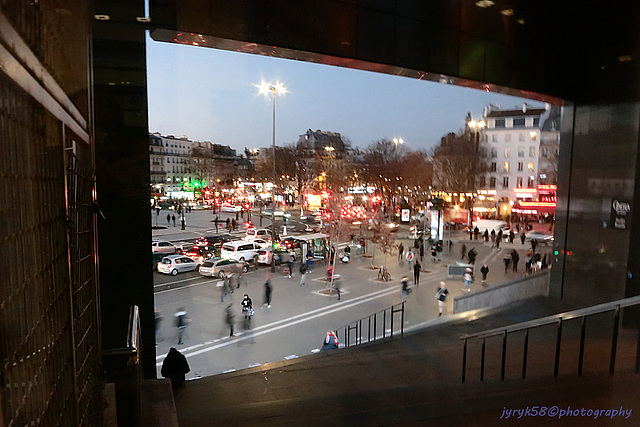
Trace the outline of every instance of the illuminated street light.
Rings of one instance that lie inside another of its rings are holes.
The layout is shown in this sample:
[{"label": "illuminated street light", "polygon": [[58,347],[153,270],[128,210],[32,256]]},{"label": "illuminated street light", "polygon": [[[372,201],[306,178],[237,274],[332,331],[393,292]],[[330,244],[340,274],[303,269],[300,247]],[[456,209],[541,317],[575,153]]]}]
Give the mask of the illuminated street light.
[{"label": "illuminated street light", "polygon": [[392,140],[395,145],[395,149],[397,150],[398,143],[399,144],[403,144],[404,142],[405,141],[401,138],[393,138]]},{"label": "illuminated street light", "polygon": [[[259,89],[259,94],[267,95],[272,94],[272,142],[273,174],[274,187],[277,179],[276,174],[275,145],[275,129],[276,107],[275,99],[277,95],[282,95],[287,92],[286,88],[280,83],[272,84],[263,81],[258,85],[255,86]],[[274,249],[275,241],[275,212],[276,208],[275,201],[276,190],[273,187],[272,192],[272,251],[271,268],[271,272],[275,272],[275,247]]]}]

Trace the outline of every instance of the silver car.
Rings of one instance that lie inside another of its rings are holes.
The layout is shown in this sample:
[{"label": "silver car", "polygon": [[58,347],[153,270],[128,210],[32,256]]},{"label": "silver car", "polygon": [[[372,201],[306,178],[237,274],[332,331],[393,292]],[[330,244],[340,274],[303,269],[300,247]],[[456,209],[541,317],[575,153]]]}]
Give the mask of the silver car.
[{"label": "silver car", "polygon": [[152,241],[152,252],[158,252],[168,254],[174,254],[179,252],[178,248],[172,243],[167,241]]},{"label": "silver car", "polygon": [[187,256],[179,255],[171,255],[163,258],[162,261],[157,264],[157,268],[158,272],[166,274],[176,275],[181,272],[192,271],[198,269],[199,263]]},{"label": "silver car", "polygon": [[204,276],[224,278],[228,273],[245,273],[248,271],[249,267],[247,263],[228,259],[216,258],[207,260],[200,266],[199,273]]}]

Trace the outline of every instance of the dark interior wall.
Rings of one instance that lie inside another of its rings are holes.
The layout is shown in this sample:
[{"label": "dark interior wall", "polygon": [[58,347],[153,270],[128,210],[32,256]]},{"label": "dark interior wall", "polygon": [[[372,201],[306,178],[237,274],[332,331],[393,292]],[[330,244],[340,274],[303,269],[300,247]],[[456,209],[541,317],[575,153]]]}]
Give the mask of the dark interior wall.
[{"label": "dark interior wall", "polygon": [[[563,125],[558,196],[558,214],[556,220],[556,247],[558,254],[552,278],[552,295],[588,305],[624,298],[627,280],[627,263],[630,258],[630,247],[633,222],[631,217],[633,210],[616,223],[612,210],[615,201],[633,206],[636,177],[640,120],[640,104],[618,104],[611,106],[579,106],[565,115]],[[573,128],[573,134],[564,131]]]},{"label": "dark interior wall", "polygon": [[[150,251],[151,229],[149,194],[150,187],[147,110],[145,28],[135,17],[144,17],[144,1],[96,1],[96,13],[111,16],[110,21],[94,21],[93,34],[97,200],[104,217],[98,219],[99,266],[100,270],[103,345],[105,349],[125,347],[130,305],[136,304],[140,309],[142,332],[144,375],[148,378],[156,378],[153,312],[153,282]],[[121,258],[126,253],[126,262]]]}]

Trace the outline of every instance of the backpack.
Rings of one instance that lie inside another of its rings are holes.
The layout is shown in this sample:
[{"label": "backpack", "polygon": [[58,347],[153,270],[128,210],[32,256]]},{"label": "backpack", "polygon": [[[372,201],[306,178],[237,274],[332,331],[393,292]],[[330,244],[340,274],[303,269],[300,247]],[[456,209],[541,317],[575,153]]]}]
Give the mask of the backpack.
[{"label": "backpack", "polygon": [[306,265],[305,263],[301,263],[300,267],[299,269],[300,273],[304,274],[306,271]]}]

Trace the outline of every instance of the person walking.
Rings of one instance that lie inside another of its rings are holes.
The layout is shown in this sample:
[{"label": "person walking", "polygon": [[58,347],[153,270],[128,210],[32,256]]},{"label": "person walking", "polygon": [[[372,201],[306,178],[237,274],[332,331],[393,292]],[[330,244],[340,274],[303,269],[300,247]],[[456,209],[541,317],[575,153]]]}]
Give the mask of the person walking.
[{"label": "person walking", "polygon": [[433,262],[435,263],[437,260],[437,250],[436,245],[432,245],[431,249],[432,261]]},{"label": "person walking", "polygon": [[508,272],[508,269],[510,265],[511,261],[511,255],[506,253],[503,259],[505,269],[504,267],[504,270],[505,274],[509,273]]},{"label": "person walking", "polygon": [[215,221],[214,219],[216,234],[220,233],[219,232],[218,225],[219,221],[219,217],[217,216],[216,216]]},{"label": "person walking", "polygon": [[294,262],[293,261],[292,256],[290,256],[287,262],[288,274],[288,278],[290,279],[292,278],[292,274]]},{"label": "person walking", "polygon": [[172,214],[171,217],[173,224],[174,228],[176,225],[176,219],[174,214]]},{"label": "person walking", "polygon": [[232,230],[235,231],[236,229],[237,224],[235,219],[232,219],[231,222]]},{"label": "person walking", "polygon": [[472,270],[471,268],[467,268],[465,274],[464,273],[463,279],[465,287],[462,288],[462,290],[466,290],[467,292],[471,292],[471,284],[473,281]]},{"label": "person walking", "polygon": [[229,276],[225,275],[225,276],[222,281],[221,292],[220,296],[221,302],[224,302],[224,297],[229,294],[231,293]]},{"label": "person walking", "polygon": [[417,259],[416,261],[413,268],[414,270],[414,284],[417,286],[419,286],[419,281],[421,270],[421,265]]},{"label": "person walking", "polygon": [[445,304],[447,294],[449,293],[446,287],[446,286],[445,282],[440,282],[439,288],[437,290],[435,297],[438,301],[439,316],[441,316],[445,314],[446,308],[446,302]]},{"label": "person walking", "polygon": [[475,248],[472,247],[469,251],[468,254],[469,264],[475,264],[475,260],[477,255],[477,251],[476,253]]},{"label": "person walking", "polygon": [[164,359],[162,364],[161,373],[162,376],[170,379],[171,383],[172,389],[175,390],[183,386],[185,382],[185,375],[190,372],[190,368],[185,356],[172,346]]},{"label": "person walking", "polygon": [[229,335],[230,337],[234,337],[234,317],[235,317],[232,309],[232,305],[233,304],[229,303],[226,308],[225,311],[225,323],[229,326],[230,330],[230,334]]},{"label": "person walking", "polygon": [[512,268],[513,272],[517,272],[519,270],[517,270],[519,259],[519,253],[516,251],[518,250],[513,249],[511,252]]},{"label": "person walking", "polygon": [[336,274],[333,281],[333,288],[337,294],[338,298],[336,299],[339,300],[341,299],[341,276],[338,274]]},{"label": "person walking", "polygon": [[525,233],[524,232],[523,230],[520,236],[521,244],[523,244],[524,245],[526,237]]},{"label": "person walking", "polygon": [[474,229],[474,240],[478,240],[479,232],[479,230],[477,226]]},{"label": "person walking", "polygon": [[466,255],[466,246],[463,242],[462,244],[461,251],[461,260],[465,260],[464,259]]},{"label": "person walking", "polygon": [[162,316],[160,311],[156,308],[154,309],[155,329],[155,337],[156,345],[157,347],[158,336],[158,332],[160,328],[160,325],[163,319],[163,316]]},{"label": "person walking", "polygon": [[530,274],[532,271],[531,266],[533,261],[533,257],[532,256],[531,251],[527,251],[527,252],[524,259],[525,263],[525,272],[526,274]]},{"label": "person walking", "polygon": [[408,294],[408,281],[407,276],[403,276],[401,283],[402,283],[402,301],[406,300],[405,299],[405,295]]},{"label": "person walking", "polygon": [[166,217],[168,225],[170,225],[171,217],[171,216],[168,212]]},{"label": "person walking", "polygon": [[178,338],[178,346],[183,344],[182,338],[185,330],[189,322],[186,311],[184,307],[179,307],[176,311],[174,315],[174,323],[177,330]]},{"label": "person walking", "polygon": [[269,275],[267,273],[266,277],[266,281],[264,285],[264,302],[261,308],[262,308],[267,305],[267,308],[271,308],[272,287],[270,281]]},{"label": "person walking", "polygon": [[404,247],[402,243],[401,242],[398,246],[398,259],[401,263],[403,261],[404,251]]},{"label": "person walking", "polygon": [[411,248],[410,248],[408,252],[406,254],[406,258],[408,262],[409,271],[412,267],[412,263],[414,259],[414,255]]},{"label": "person walking", "polygon": [[423,261],[424,253],[424,244],[421,239],[420,244],[419,251],[420,257],[420,261]]},{"label": "person walking", "polygon": [[482,275],[482,282],[486,284],[486,280],[489,270],[488,266],[485,264],[481,267],[480,271]]},{"label": "person walking", "polygon": [[301,276],[300,282],[300,286],[301,286],[305,285],[307,273],[307,266],[305,262],[303,261],[301,264],[299,269]]},{"label": "person walking", "polygon": [[484,241],[487,242],[489,241],[489,235],[488,230],[485,230],[484,235],[483,233]]},{"label": "person walking", "polygon": [[311,273],[312,272],[313,258],[314,258],[311,249],[309,249],[306,255],[307,273]]}]

